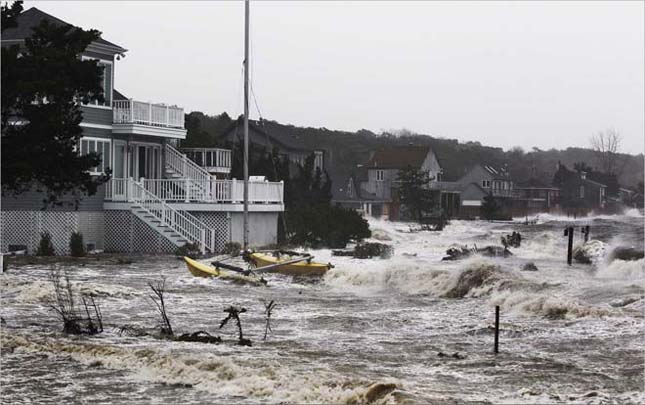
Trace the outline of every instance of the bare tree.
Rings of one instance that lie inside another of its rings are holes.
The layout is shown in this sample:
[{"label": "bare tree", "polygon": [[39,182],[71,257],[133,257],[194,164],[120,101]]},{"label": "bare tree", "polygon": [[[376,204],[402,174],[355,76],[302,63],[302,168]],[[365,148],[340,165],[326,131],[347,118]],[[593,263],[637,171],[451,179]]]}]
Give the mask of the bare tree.
[{"label": "bare tree", "polygon": [[[55,311],[63,323],[63,332],[70,334],[85,334],[94,335],[103,331],[102,315],[99,307],[92,297],[80,296],[86,316],[86,318],[81,315],[81,310],[78,306],[78,302],[73,290],[69,277],[64,269],[62,272],[56,267],[51,267],[49,275],[49,279],[53,286],[54,290],[54,297],[48,300],[48,306]],[[93,310],[93,315],[90,310],[91,306]]]},{"label": "bare tree", "polygon": [[157,281],[156,286],[149,282],[148,285],[155,294],[149,296],[151,300],[154,304],[161,318],[160,323],[161,334],[168,336],[174,336],[174,333],[171,324],[167,315],[165,303],[164,299],[165,289],[166,277],[162,277],[161,279]]},{"label": "bare tree", "polygon": [[622,139],[622,137],[619,132],[611,128],[604,131],[601,131],[591,137],[590,142],[596,156],[596,159],[599,166],[604,173],[617,174],[618,164],[618,153]]}]

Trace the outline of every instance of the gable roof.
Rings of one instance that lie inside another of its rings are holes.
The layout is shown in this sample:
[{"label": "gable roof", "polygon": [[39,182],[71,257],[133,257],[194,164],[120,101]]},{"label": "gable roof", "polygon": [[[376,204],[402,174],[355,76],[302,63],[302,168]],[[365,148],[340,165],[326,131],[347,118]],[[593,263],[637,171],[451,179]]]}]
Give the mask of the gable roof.
[{"label": "gable roof", "polygon": [[[40,10],[35,7],[33,7],[19,14],[16,19],[17,25],[16,27],[9,28],[2,32],[2,41],[20,41],[33,36],[33,29],[44,21],[48,21],[50,24],[58,26],[72,26],[72,25]],[[120,46],[101,38],[96,39],[93,43],[116,53],[123,53],[127,51]]]},{"label": "gable roof", "polygon": [[402,169],[409,166],[418,168],[421,167],[427,156],[433,150],[428,146],[391,146],[386,149],[377,150],[368,161],[365,166],[369,169],[377,168],[380,169]]},{"label": "gable roof", "polygon": [[[308,148],[304,141],[295,132],[286,131],[281,128],[274,128],[268,129],[267,122],[264,120],[259,121],[253,120],[249,120],[249,131],[253,131],[269,139],[270,143],[274,145],[281,146],[282,148],[297,151],[311,151],[315,149]],[[241,116],[230,125],[223,133],[227,136],[233,131],[237,136],[241,142],[243,134],[242,125],[243,127],[243,117]]]}]

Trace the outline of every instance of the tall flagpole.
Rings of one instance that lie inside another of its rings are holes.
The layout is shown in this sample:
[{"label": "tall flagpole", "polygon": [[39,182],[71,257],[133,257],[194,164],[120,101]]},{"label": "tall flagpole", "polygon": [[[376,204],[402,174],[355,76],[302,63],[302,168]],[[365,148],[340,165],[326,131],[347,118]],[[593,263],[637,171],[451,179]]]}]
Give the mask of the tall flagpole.
[{"label": "tall flagpole", "polygon": [[245,30],[244,53],[244,195],[243,230],[243,250],[247,252],[248,246],[248,237],[249,233],[248,226],[248,191],[249,183],[248,185],[249,175],[248,171],[249,147],[248,140],[249,96],[249,7],[249,0],[245,0]]}]

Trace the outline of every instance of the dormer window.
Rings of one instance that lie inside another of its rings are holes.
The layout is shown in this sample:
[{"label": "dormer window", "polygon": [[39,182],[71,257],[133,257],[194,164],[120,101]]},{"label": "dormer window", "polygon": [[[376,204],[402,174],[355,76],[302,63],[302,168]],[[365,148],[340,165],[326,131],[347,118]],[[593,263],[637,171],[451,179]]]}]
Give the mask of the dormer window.
[{"label": "dormer window", "polygon": [[376,170],[376,181],[384,181],[384,171],[382,170]]}]

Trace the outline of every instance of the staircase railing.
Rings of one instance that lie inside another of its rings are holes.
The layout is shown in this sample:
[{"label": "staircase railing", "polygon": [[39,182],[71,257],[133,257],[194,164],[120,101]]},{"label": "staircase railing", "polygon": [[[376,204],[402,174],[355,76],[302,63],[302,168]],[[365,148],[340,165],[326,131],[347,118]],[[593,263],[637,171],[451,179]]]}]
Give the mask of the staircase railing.
[{"label": "staircase railing", "polygon": [[145,189],[144,185],[131,179],[127,179],[129,200],[138,205],[144,210],[149,213],[183,237],[193,243],[197,243],[202,253],[205,253],[207,249],[211,252],[215,252],[215,233],[213,229],[208,229],[208,226],[186,211],[177,210],[171,207],[158,197],[152,193]]},{"label": "staircase railing", "polygon": [[184,154],[167,143],[165,146],[165,154],[166,164],[174,171],[179,174],[182,178],[186,178],[197,181],[206,181],[210,179],[210,174],[204,169],[191,160]]}]

